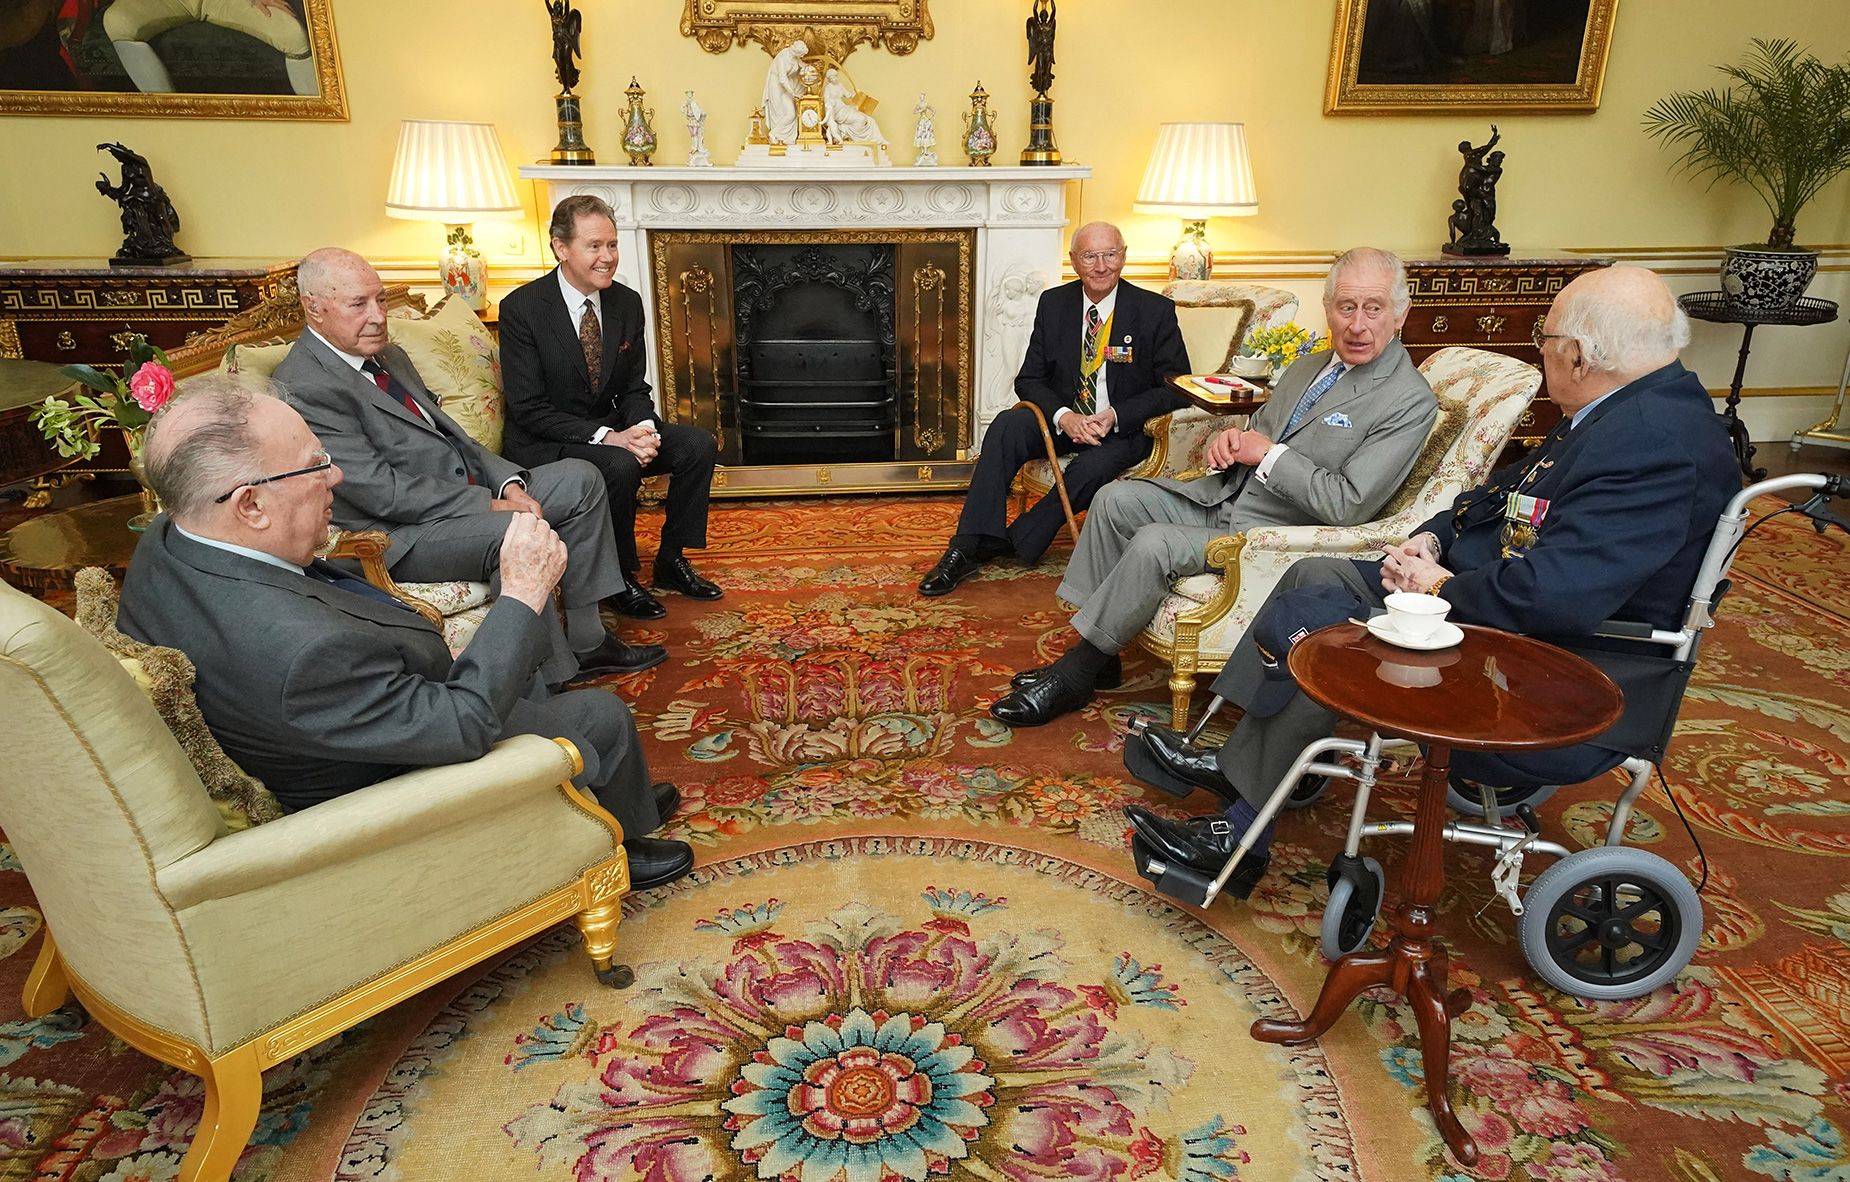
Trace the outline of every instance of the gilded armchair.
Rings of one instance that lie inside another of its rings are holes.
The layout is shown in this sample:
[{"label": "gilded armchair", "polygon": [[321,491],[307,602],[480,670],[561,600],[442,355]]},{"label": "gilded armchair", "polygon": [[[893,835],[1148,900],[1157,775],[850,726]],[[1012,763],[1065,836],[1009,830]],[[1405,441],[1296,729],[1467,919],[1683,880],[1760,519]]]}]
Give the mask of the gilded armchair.
[{"label": "gilded armchair", "polygon": [[1434,353],[1420,367],[1438,398],[1440,413],[1409,476],[1375,521],[1351,527],[1313,525],[1263,528],[1215,539],[1207,548],[1208,573],[1178,579],[1137,642],[1169,665],[1172,714],[1177,726],[1185,724],[1197,674],[1217,673],[1286,569],[1298,559],[1315,555],[1364,558],[1405,540],[1411,530],[1450,503],[1457,493],[1481,482],[1521,420],[1542,380],[1537,368],[1508,356],[1470,348],[1447,348]]}]

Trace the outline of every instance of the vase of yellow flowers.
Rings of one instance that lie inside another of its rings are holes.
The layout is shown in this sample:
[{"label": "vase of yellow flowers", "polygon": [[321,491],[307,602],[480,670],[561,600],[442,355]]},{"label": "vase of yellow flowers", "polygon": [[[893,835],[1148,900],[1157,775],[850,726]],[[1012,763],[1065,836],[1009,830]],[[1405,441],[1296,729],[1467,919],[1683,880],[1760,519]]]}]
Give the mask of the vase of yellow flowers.
[{"label": "vase of yellow flowers", "polygon": [[47,398],[30,418],[61,457],[89,460],[100,451],[99,432],[110,427],[122,431],[130,454],[130,470],[142,488],[143,511],[129,520],[129,529],[142,531],[163,508],[158,497],[147,484],[142,465],[143,442],[148,421],[173,397],[174,380],[166,353],[139,336],[130,338],[125,378],[84,364],[65,366],[59,372],[93,393],[75,392],[70,402],[58,397]]},{"label": "vase of yellow flowers", "polygon": [[1241,356],[1263,359],[1269,364],[1269,377],[1275,377],[1299,357],[1328,349],[1329,341],[1325,335],[1311,332],[1292,322],[1277,326],[1257,329],[1249,333],[1239,351]]}]

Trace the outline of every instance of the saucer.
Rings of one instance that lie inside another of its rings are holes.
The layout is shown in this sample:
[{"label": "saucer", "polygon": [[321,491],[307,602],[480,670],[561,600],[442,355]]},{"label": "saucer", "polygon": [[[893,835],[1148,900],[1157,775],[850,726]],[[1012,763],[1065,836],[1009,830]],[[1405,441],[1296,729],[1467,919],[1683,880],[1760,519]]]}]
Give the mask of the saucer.
[{"label": "saucer", "polygon": [[1387,616],[1378,616],[1368,620],[1365,625],[1370,634],[1383,641],[1401,648],[1420,651],[1430,651],[1453,647],[1463,640],[1463,629],[1447,621],[1441,621],[1434,633],[1426,639],[1417,641],[1406,637],[1387,625]]}]

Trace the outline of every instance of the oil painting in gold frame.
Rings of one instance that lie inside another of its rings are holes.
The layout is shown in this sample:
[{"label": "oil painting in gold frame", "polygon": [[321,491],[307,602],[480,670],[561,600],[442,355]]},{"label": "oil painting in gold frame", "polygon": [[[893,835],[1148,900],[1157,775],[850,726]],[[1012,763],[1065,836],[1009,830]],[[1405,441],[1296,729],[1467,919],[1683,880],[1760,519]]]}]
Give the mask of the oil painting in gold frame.
[{"label": "oil painting in gold frame", "polygon": [[334,32],[331,0],[12,0],[0,5],[0,114],[345,120],[349,112]]},{"label": "oil painting in gold frame", "polygon": [[1325,106],[1325,114],[1430,112],[1435,111],[1589,113],[1598,108],[1618,0],[1338,0]]}]

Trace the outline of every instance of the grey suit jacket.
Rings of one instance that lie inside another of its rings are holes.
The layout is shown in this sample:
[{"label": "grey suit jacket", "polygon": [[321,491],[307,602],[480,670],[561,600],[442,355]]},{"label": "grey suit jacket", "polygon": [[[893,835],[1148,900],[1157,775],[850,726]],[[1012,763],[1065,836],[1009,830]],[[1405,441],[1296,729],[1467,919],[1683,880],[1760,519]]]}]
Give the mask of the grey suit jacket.
[{"label": "grey suit jacket", "polygon": [[508,478],[527,476],[523,469],[478,444],[440,408],[404,351],[389,344],[378,359],[394,380],[408,389],[436,426],[426,423],[339,357],[312,332],[304,331],[273,375],[343,473],[343,482],[334,489],[334,521],[344,529],[381,529],[391,539],[385,560],[391,564],[415,543],[428,523],[441,519],[491,512],[491,501]]},{"label": "grey suit jacket", "polygon": [[548,652],[547,633],[531,608],[505,597],[496,600],[469,646],[453,660],[438,630],[414,612],[192,540],[161,516],[142,537],[124,580],[117,623],[128,636],[184,651],[197,668],[196,695],[204,718],[230,757],[272,789],[286,808],[298,809],[416,767],[455,763],[481,757],[500,736],[507,716],[532,683]]},{"label": "grey suit jacket", "polygon": [[1370,521],[1406,479],[1437,418],[1437,399],[1404,347],[1394,339],[1373,362],[1347,370],[1296,428],[1285,434],[1285,427],[1299,398],[1331,359],[1322,352],[1298,359],[1280,377],[1265,405],[1254,415],[1250,428],[1288,447],[1261,483],[1245,465],[1192,480],[1158,478],[1153,481],[1203,506],[1221,506],[1217,525],[1231,533],[1268,525],[1354,525]]}]

